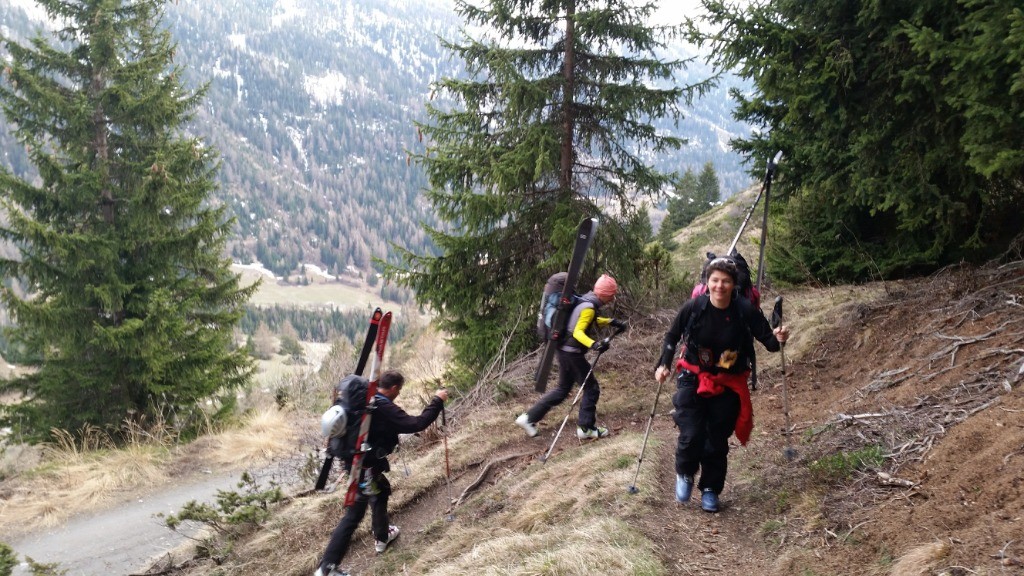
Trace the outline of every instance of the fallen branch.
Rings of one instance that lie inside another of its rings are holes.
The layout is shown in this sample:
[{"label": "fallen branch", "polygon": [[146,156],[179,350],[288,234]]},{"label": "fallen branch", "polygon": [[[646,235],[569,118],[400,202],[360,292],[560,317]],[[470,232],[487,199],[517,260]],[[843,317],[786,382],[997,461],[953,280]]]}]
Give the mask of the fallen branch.
[{"label": "fallen branch", "polygon": [[492,460],[486,464],[478,477],[468,485],[456,500],[452,504],[451,509],[453,509],[463,502],[463,501],[468,494],[480,486],[494,465],[510,460],[531,455],[533,451],[519,453],[508,455]]},{"label": "fallen branch", "polygon": [[837,422],[854,421],[865,420],[873,418],[879,418],[888,416],[890,414],[884,413],[867,413],[852,415],[848,415],[844,413],[839,413],[837,416]]},{"label": "fallen branch", "polygon": [[939,333],[935,335],[937,338],[954,341],[953,343],[932,355],[931,359],[936,360],[945,355],[950,353],[950,367],[954,366],[957,353],[961,347],[971,344],[984,341],[989,339],[1002,330],[1010,321],[1007,321],[987,333],[974,337],[969,338],[961,336],[949,336]]},{"label": "fallen branch", "polygon": [[891,476],[890,474],[883,472],[877,472],[877,479],[880,485],[885,486],[891,486],[909,488],[915,488],[918,484],[912,481]]}]

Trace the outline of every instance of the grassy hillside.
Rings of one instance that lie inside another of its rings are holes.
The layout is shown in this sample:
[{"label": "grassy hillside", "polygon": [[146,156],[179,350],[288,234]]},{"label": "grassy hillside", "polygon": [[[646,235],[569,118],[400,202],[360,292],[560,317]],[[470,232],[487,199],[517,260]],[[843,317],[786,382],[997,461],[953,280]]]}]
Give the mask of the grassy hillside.
[{"label": "grassy hillside", "polygon": [[[640,494],[629,495],[646,424],[656,392],[650,369],[673,308],[633,320],[634,327],[603,358],[597,372],[603,388],[598,417],[615,432],[609,439],[581,444],[572,434],[575,412],[550,461],[540,462],[569,406],[552,410],[536,439],[527,439],[510,420],[536,398],[531,381],[534,357],[521,358],[479,386],[482,392],[450,408],[452,484],[445,482],[443,449],[436,431],[409,440],[408,478],[395,465],[393,521],[404,529],[398,544],[384,556],[375,556],[365,527],[344,564],[359,574],[939,574],[1000,574],[1019,569],[1024,547],[1019,540],[1024,427],[1012,423],[1024,408],[1019,382],[1024,343],[1019,310],[1024,264],[1018,261],[999,267],[950,271],[938,277],[896,283],[786,290],[787,320],[796,333],[787,346],[788,374],[782,375],[778,355],[760,354],[761,387],[754,395],[756,433],[747,448],[734,447],[722,513],[713,516],[675,502],[672,494],[674,430],[671,420],[670,384],[660,395],[650,443],[636,481]],[[285,506],[256,538],[241,543],[245,566],[281,574],[311,573],[341,510],[338,495],[306,495]],[[736,197],[676,236],[681,247],[675,256],[682,269],[698,267],[706,250],[725,251],[757,190]],[[740,247],[755,261],[760,214],[755,214]],[[783,435],[782,387],[786,383],[793,426]],[[797,451],[795,461],[783,457],[788,442]],[[968,467],[957,467],[957,458],[971,458]],[[765,303],[777,294],[768,288]],[[209,573],[202,566],[188,573]]]},{"label": "grassy hillside", "polygon": [[[795,333],[785,349],[787,373],[780,371],[780,354],[759,353],[760,388],[753,393],[755,431],[746,448],[734,443],[721,513],[713,515],[673,500],[675,430],[671,420],[671,382],[658,394],[653,377],[654,360],[674,307],[631,319],[633,329],[618,338],[596,368],[602,388],[598,420],[613,431],[611,438],[580,443],[573,433],[575,410],[549,461],[541,463],[569,404],[551,411],[537,438],[527,438],[511,420],[537,398],[531,383],[536,356],[515,359],[449,406],[448,448],[452,474],[448,483],[441,432],[434,428],[404,440],[402,451],[392,459],[392,523],[402,526],[402,536],[385,555],[375,555],[365,521],[343,565],[355,574],[634,575],[718,574],[725,575],[799,575],[1020,574],[1024,545],[1019,537],[1024,507],[1024,429],[1022,425],[1024,368],[1024,258],[1017,253],[986,268],[951,269],[932,277],[883,284],[785,289],[787,321]],[[310,493],[312,448],[317,445],[317,416],[330,376],[312,382],[295,382],[294,400],[282,409],[304,454],[278,458],[292,494],[257,528],[240,528],[213,558],[185,549],[153,568],[176,574],[264,573],[310,575],[342,511],[340,493]],[[389,365],[404,368],[416,381],[398,401],[414,412],[439,383],[437,335],[426,335],[393,351]],[[681,232],[678,263],[699,263],[703,249],[724,250],[744,213],[743,195]],[[635,481],[639,493],[630,495],[646,425],[658,397],[649,444]],[[792,424],[787,431],[782,414],[785,390]],[[344,372],[345,360],[326,362]],[[794,460],[784,457],[787,446],[796,451]],[[768,288],[765,303],[778,294]]]},{"label": "grassy hillside", "polygon": [[[543,423],[539,437],[529,440],[510,421],[535,398],[530,381],[535,358],[521,358],[495,379],[481,384],[488,393],[450,409],[451,487],[445,480],[443,446],[436,430],[408,440],[405,457],[412,475],[405,477],[401,458],[394,458],[393,522],[404,528],[401,539],[385,555],[375,556],[365,525],[344,565],[357,574],[726,574],[730,575],[1017,574],[1024,547],[1019,540],[1024,433],[1018,417],[1024,407],[1020,385],[1024,340],[1017,303],[1023,297],[1024,261],[990,269],[953,271],[937,277],[889,284],[786,292],[796,337],[786,350],[794,461],[785,459],[779,355],[763,355],[761,388],[754,393],[756,431],[748,447],[734,446],[722,513],[712,515],[674,501],[672,463],[675,434],[670,417],[670,386],[662,391],[647,452],[636,482],[640,494],[628,494],[655,392],[651,367],[672,309],[639,319],[603,358],[597,371],[603,387],[598,419],[614,431],[609,439],[580,443],[571,432],[575,413],[549,461],[540,463],[568,406],[555,409]],[[297,575],[311,573],[341,510],[339,494],[304,494],[288,503],[253,537],[241,539],[227,567]],[[965,300],[960,297],[973,281],[988,287]],[[216,570],[204,562],[184,573],[209,574]]]}]

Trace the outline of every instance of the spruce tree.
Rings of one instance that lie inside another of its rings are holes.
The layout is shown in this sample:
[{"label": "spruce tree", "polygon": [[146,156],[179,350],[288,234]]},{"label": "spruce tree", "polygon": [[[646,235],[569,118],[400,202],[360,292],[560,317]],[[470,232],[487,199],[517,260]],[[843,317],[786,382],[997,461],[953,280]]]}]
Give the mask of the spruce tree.
[{"label": "spruce tree", "polygon": [[687,226],[699,216],[709,211],[720,199],[720,184],[712,162],[706,162],[698,176],[689,167],[679,181],[673,197],[668,202],[666,217],[662,223],[659,232],[659,239],[668,247],[674,249],[673,236],[681,229]]},{"label": "spruce tree", "polygon": [[720,183],[712,162],[706,162],[697,178],[697,197],[702,209],[701,214],[710,210],[714,205],[720,201]]},{"label": "spruce tree", "polygon": [[52,43],[40,35],[25,45],[3,38],[9,59],[0,86],[0,105],[39,174],[31,182],[0,170],[0,197],[5,215],[0,234],[19,249],[17,257],[0,260],[0,272],[18,283],[5,282],[0,294],[16,323],[10,339],[30,357],[33,370],[5,384],[5,389],[20,392],[22,401],[6,408],[4,422],[38,438],[54,426],[76,431],[85,424],[114,429],[127,419],[142,422],[170,414],[182,418],[195,414],[198,400],[244,385],[254,369],[244,349],[236,348],[231,334],[254,287],[241,288],[224,255],[225,240],[233,225],[222,207],[211,204],[217,155],[184,130],[204,91],[190,92],[182,83],[182,71],[172,63],[176,47],[162,24],[162,0],[39,0],[58,29]]},{"label": "spruce tree", "polygon": [[637,228],[628,225],[641,199],[655,195],[672,182],[672,176],[652,169],[645,160],[665,150],[678,148],[683,142],[658,132],[651,122],[664,117],[679,119],[678,101],[703,87],[674,87],[672,75],[687,63],[660,59],[656,53],[675,29],[647,24],[654,7],[621,0],[491,0],[478,6],[459,0],[456,8],[471,30],[491,30],[445,44],[467,66],[468,76],[441,79],[434,88],[439,98],[428,107],[429,120],[420,125],[426,148],[417,158],[427,170],[430,187],[427,194],[444,226],[429,231],[440,256],[405,253],[404,263],[389,270],[396,280],[414,288],[421,302],[431,305],[439,314],[441,326],[450,333],[457,359],[472,367],[480,367],[502,349],[511,357],[535,343],[530,328],[545,277],[567,266],[577,225],[585,217],[598,216],[601,224],[579,287],[585,291],[601,271],[613,273],[627,290],[644,247]]},{"label": "spruce tree", "polygon": [[659,239],[670,249],[674,249],[675,245],[673,238],[679,231],[690,223],[700,214],[699,203],[697,196],[697,178],[692,169],[688,168],[679,180],[667,204],[667,213],[659,228]]},{"label": "spruce tree", "polygon": [[1024,142],[1020,128],[1024,115],[1021,96],[1022,16],[1016,2],[863,2],[856,0],[781,0],[742,7],[715,0],[703,0],[709,25],[691,28],[693,40],[712,50],[719,70],[730,69],[754,83],[754,90],[735,94],[739,102],[737,117],[757,127],[752,136],[733,143],[753,160],[755,175],[779,149],[785,153],[773,199],[781,201],[774,224],[779,232],[767,249],[776,279],[830,281],[887,277],[923,272],[960,260],[983,261],[1004,250],[1019,230],[1019,216],[1024,207]]}]

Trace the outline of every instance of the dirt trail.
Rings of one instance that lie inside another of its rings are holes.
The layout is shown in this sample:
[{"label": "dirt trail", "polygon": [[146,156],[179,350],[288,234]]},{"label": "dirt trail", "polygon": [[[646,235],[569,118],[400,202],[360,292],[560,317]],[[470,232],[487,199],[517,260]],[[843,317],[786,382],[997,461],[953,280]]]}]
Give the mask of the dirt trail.
[{"label": "dirt trail", "polygon": [[[467,494],[467,498],[479,490],[486,490],[496,477],[524,468],[536,460],[544,452],[537,449],[540,444],[537,439],[524,439],[500,447],[484,461],[475,462],[461,470],[452,470],[449,501],[449,487],[443,482],[401,508],[392,507],[389,513],[391,523],[400,527],[401,535],[394,546],[418,548],[428,544],[439,535],[430,528],[439,523],[450,525],[460,521],[460,516],[468,513],[467,509],[449,506],[450,501],[457,501],[470,485],[478,484]],[[370,520],[368,511],[349,549],[342,565],[354,574],[373,574],[373,564],[377,555],[374,549],[374,539],[368,528]],[[397,477],[402,474],[402,465],[398,463],[394,465],[390,476]],[[496,463],[487,469],[488,462]]]}]

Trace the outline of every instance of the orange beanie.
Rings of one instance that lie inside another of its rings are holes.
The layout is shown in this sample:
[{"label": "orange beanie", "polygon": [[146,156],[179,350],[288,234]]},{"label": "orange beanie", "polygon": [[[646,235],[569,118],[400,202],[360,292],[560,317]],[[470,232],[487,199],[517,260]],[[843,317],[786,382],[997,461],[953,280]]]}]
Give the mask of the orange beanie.
[{"label": "orange beanie", "polygon": [[595,283],[593,292],[599,297],[607,300],[613,298],[617,292],[617,284],[614,278],[607,274],[603,274]]}]

